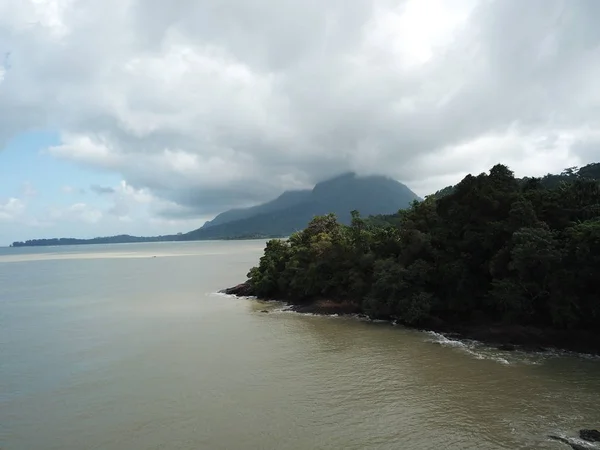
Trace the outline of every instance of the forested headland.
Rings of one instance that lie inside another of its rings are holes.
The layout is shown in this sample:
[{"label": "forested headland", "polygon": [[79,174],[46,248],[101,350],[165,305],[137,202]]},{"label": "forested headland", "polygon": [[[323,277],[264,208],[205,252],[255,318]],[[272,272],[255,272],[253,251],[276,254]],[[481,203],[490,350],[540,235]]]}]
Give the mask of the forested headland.
[{"label": "forested headland", "polygon": [[363,218],[354,210],[351,226],[340,224],[332,214],[314,218],[305,229],[292,235],[288,240],[270,240],[258,265],[249,271],[247,283],[230,292],[286,301],[300,310],[337,311],[367,314],[371,318],[395,320],[406,325],[449,331],[460,331],[471,337],[518,344],[552,345],[600,353],[600,168],[600,164],[592,164],[580,169],[568,169],[558,176],[518,179],[505,165],[496,165],[487,173],[466,177],[455,186],[447,188],[393,215]]}]

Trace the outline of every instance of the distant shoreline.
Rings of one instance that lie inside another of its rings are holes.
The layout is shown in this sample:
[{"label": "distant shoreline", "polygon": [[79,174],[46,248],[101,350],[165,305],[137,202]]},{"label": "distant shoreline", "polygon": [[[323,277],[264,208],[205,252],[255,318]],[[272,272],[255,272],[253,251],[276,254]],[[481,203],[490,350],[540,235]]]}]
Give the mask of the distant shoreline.
[{"label": "distant shoreline", "polygon": [[83,245],[123,244],[134,243],[180,242],[210,241],[248,240],[284,238],[286,236],[266,235],[255,234],[251,235],[245,235],[217,238],[195,239],[188,239],[177,235],[169,236],[147,237],[139,237],[126,235],[109,237],[103,237],[87,239],[65,238],[39,239],[24,241],[17,241],[6,247],[9,248],[34,247],[49,247]]}]

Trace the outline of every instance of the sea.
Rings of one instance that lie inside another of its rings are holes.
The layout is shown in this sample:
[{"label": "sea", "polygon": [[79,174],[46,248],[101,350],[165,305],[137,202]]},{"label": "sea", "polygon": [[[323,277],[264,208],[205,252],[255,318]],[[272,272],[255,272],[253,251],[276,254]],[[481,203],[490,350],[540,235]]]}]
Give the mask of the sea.
[{"label": "sea", "polygon": [[478,342],[453,340],[443,335],[348,317],[323,317],[290,312],[284,304],[223,295],[218,290],[243,282],[249,269],[258,263],[266,241],[250,240],[0,249],[0,450],[173,450],[386,449],[567,449],[568,445],[548,439],[549,433],[573,439],[580,428],[600,428],[600,359],[594,356],[555,351],[536,353],[500,351]]}]

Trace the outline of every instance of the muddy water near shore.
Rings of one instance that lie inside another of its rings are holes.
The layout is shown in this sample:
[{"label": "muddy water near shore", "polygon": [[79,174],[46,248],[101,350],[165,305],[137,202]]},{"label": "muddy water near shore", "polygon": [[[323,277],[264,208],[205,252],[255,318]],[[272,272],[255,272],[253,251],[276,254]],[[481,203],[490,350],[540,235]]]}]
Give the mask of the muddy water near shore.
[{"label": "muddy water near shore", "polygon": [[234,285],[260,257],[264,241],[140,244],[21,251],[17,249],[0,249],[0,449],[16,449],[342,449],[560,449],[568,446],[548,439],[547,434],[575,435],[579,429],[600,427],[600,359],[567,353],[503,352],[473,341],[458,341],[440,335],[343,317],[324,317],[288,312],[276,304],[214,294],[221,288]]}]

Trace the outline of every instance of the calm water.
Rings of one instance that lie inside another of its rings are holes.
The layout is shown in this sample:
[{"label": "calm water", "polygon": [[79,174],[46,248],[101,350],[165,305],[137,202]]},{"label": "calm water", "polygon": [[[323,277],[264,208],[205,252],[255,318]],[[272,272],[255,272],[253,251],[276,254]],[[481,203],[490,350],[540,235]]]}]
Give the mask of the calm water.
[{"label": "calm water", "polygon": [[[33,249],[0,249],[0,448],[4,450],[81,449],[502,449],[568,448],[545,438],[548,433],[574,434],[580,427],[600,427],[600,360],[578,356],[512,354],[446,340],[440,336],[349,319],[305,316],[282,311],[280,306],[213,294],[219,289],[239,282],[261,254],[263,241],[172,243]],[[259,312],[268,307],[270,315]]]}]

